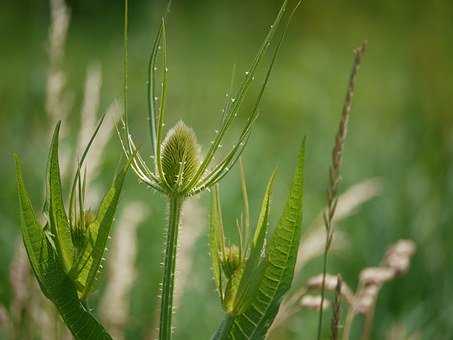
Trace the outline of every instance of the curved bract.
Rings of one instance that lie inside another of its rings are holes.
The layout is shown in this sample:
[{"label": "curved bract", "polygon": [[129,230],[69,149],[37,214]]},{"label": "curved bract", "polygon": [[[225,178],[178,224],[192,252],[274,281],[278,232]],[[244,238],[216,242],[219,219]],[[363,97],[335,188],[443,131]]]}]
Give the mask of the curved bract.
[{"label": "curved bract", "polygon": [[[270,197],[273,175],[271,178],[264,196],[261,210],[253,237],[246,237],[250,235],[248,223],[239,226],[239,238],[244,245],[241,247],[240,264],[232,276],[223,269],[225,261],[228,261],[227,250],[223,229],[218,191],[213,191],[213,204],[211,216],[210,239],[214,276],[222,304],[226,313],[226,317],[212,339],[263,339],[277,313],[283,296],[290,287],[293,277],[295,263],[299,246],[301,231],[304,177],[303,173],[304,157],[304,143],[299,154],[296,170],[286,204],[280,219],[275,229],[267,237],[267,232],[269,221]],[[249,215],[248,211],[244,211],[242,216]],[[242,193],[246,193],[244,181]],[[249,204],[244,204],[246,210]],[[245,203],[248,198],[244,195]]]},{"label": "curved bract", "polygon": [[86,299],[95,286],[96,277],[99,272],[105,249],[128,165],[123,166],[116,176],[110,188],[105,195],[95,213],[85,211],[84,207],[86,179],[82,178],[80,169],[90,146],[103,120],[101,120],[81,159],[75,176],[69,201],[69,214],[63,204],[58,156],[58,139],[60,123],[56,126],[53,137],[49,156],[48,169],[47,196],[43,214],[49,218],[43,227],[38,221],[24,184],[19,156],[15,155],[17,180],[21,217],[21,232],[30,263],[34,274],[44,295],[53,302],[62,318],[76,339],[111,339],[110,335],[91,313],[86,306]]}]

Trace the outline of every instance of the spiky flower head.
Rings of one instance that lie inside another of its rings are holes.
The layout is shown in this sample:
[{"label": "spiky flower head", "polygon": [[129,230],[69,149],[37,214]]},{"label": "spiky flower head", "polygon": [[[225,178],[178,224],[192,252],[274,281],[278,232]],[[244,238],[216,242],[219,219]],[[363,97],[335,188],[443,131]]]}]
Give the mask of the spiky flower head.
[{"label": "spiky flower head", "polygon": [[181,121],[179,121],[172,129],[168,131],[167,135],[162,144],[162,168],[165,179],[170,189],[175,191],[186,186],[195,175],[200,164],[199,158],[200,148],[195,134],[193,130]]}]

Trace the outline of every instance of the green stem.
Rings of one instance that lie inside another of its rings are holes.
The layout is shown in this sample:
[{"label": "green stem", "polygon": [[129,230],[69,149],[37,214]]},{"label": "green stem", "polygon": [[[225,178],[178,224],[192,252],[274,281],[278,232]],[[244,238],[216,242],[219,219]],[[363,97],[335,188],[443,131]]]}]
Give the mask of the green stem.
[{"label": "green stem", "polygon": [[328,247],[328,239],[326,239],[326,244],[323,256],[323,270],[322,274],[321,295],[321,299],[319,313],[318,327],[317,334],[317,339],[320,340],[321,338],[322,331],[323,315],[323,308],[325,297],[325,284],[327,269]]},{"label": "green stem", "polygon": [[159,340],[166,340],[171,339],[172,328],[171,330],[173,307],[173,300],[174,282],[176,262],[177,242],[183,198],[176,196],[170,197],[169,220],[167,239],[165,251],[164,268],[162,284],[162,292],[161,309],[159,335]]},{"label": "green stem", "polygon": [[233,325],[234,317],[228,314],[227,314],[225,318],[220,326],[212,337],[211,340],[219,340],[228,339],[229,332],[231,328]]}]

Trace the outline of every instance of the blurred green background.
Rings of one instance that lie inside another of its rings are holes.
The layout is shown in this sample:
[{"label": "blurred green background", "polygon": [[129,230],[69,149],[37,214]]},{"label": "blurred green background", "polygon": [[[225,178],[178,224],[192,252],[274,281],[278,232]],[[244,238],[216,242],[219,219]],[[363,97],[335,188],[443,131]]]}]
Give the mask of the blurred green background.
[{"label": "blurred green background", "polygon": [[[358,274],[363,267],[377,265],[390,244],[401,238],[413,238],[418,248],[408,274],[385,286],[378,301],[373,338],[384,339],[393,325],[402,323],[409,333],[418,332],[422,339],[453,339],[452,209],[453,193],[453,2],[446,0],[381,1],[335,0],[324,2],[305,0],[295,17],[261,106],[261,115],[244,156],[248,174],[252,206],[256,210],[267,179],[274,167],[278,167],[277,187],[273,202],[273,221],[278,217],[295,163],[295,156],[303,136],[308,136],[306,167],[305,226],[309,225],[323,207],[330,155],[352,61],[352,50],[367,38],[369,48],[359,75],[344,160],[342,189],[369,177],[381,177],[383,188],[381,196],[364,205],[357,214],[342,222],[340,226],[347,234],[350,245],[330,258],[329,271],[341,273],[350,286],[356,287]],[[36,207],[40,206],[50,126],[54,125],[45,112],[46,79],[48,67],[47,42],[50,18],[48,1],[0,1],[0,178],[0,303],[9,308],[12,302],[9,268],[18,235],[18,210],[12,152],[19,152],[25,165],[26,182]],[[280,0],[174,1],[168,24],[169,90],[169,127],[179,119],[194,127],[205,151],[216,126],[233,64],[237,65],[238,75],[246,71],[280,5]],[[68,0],[71,16],[63,66],[73,101],[71,114],[63,124],[69,129],[68,144],[73,141],[80,123],[79,112],[87,66],[97,61],[102,68],[101,112],[115,99],[121,100],[122,72],[122,1]],[[148,191],[130,174],[122,202],[140,199],[149,207],[149,217],[138,229],[137,277],[130,298],[130,320],[126,328],[126,339],[140,339],[149,334],[154,318],[160,278],[161,244],[166,217],[163,198]],[[208,339],[222,319],[222,312],[211,277],[206,234],[208,217],[206,212],[200,222],[204,231],[195,244],[192,269],[176,314],[176,339]],[[131,124],[138,142],[147,144],[145,83],[147,58],[165,2],[161,1],[130,0],[129,92]],[[283,339],[313,339],[315,334],[316,312],[301,312],[289,321],[279,336]],[[240,195],[237,170],[223,181],[222,190],[225,218],[232,225],[239,212]],[[115,135],[108,146],[97,183],[107,186],[122,152]],[[321,261],[315,260],[303,270],[299,282],[321,271]],[[209,196],[206,192],[198,201],[208,211]],[[236,133],[247,118],[244,113],[234,124]],[[354,337],[358,337],[359,320]]]}]

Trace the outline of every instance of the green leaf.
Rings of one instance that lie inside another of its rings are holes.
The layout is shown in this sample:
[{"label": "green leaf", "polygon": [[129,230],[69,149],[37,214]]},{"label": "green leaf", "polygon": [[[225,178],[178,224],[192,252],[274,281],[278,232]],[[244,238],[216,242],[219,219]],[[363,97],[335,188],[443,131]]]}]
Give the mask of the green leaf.
[{"label": "green leaf", "polygon": [[227,315],[227,322],[223,322],[213,339],[263,339],[277,312],[283,296],[289,288],[293,278],[294,268],[300,241],[302,216],[304,171],[303,173],[305,140],[299,153],[297,166],[287,201],[282,215],[276,228],[273,232],[269,243],[266,248],[266,256],[264,272],[259,285],[248,308],[241,314],[232,318]]},{"label": "green leaf", "polygon": [[262,255],[267,230],[269,223],[270,199],[273,183],[275,176],[275,170],[269,179],[263,199],[260,213],[257,224],[253,241],[251,245],[251,251],[238,287],[238,292],[236,296],[236,300],[235,313],[242,313],[250,304],[259,285],[264,272],[265,266]]},{"label": "green leaf", "polygon": [[210,252],[211,253],[212,267],[214,278],[215,283],[221,299],[223,305],[223,297],[221,275],[221,257],[224,251],[224,236],[221,207],[220,206],[220,201],[218,189],[218,186],[214,186],[212,193],[212,199],[209,234]]},{"label": "green leaf", "polygon": [[263,246],[269,221],[270,199],[272,188],[273,183],[275,176],[275,170],[269,179],[262,203],[260,213],[255,231],[253,242],[253,249],[260,251]]},{"label": "green leaf", "polygon": [[73,263],[74,251],[74,247],[72,241],[70,225],[66,214],[62,197],[62,190],[58,154],[58,141],[61,122],[56,125],[53,136],[51,145],[49,173],[50,208],[50,224],[52,233],[56,236],[56,245],[59,256],[62,258],[63,265],[66,273],[69,272]]},{"label": "green leaf", "polygon": [[17,191],[18,190],[20,208],[21,224],[21,233],[31,266],[35,275],[40,283],[42,282],[42,277],[41,264],[46,261],[49,255],[48,253],[44,251],[43,245],[46,241],[42,226],[37,221],[35,213],[30,199],[25,187],[23,179],[20,161],[19,157],[15,153],[14,157],[16,165]]},{"label": "green leaf", "polygon": [[54,303],[67,326],[77,340],[108,340],[112,339],[105,329],[78,299],[77,292],[72,281],[66,273],[62,263],[56,255],[54,248],[45,235],[45,231],[38,223],[30,200],[24,184],[19,157],[14,155],[16,166],[16,171],[21,217],[21,232],[30,263],[42,291],[46,297]]},{"label": "green leaf", "polygon": [[96,235],[96,241],[93,248],[92,255],[92,263],[86,280],[85,289],[81,299],[86,298],[87,294],[91,291],[97,274],[99,270],[102,258],[104,254],[106,245],[113,221],[119,199],[125,176],[129,167],[130,163],[129,161],[120,171],[116,176],[110,188],[104,197],[99,207],[95,223],[99,226]]},{"label": "green leaf", "polygon": [[50,262],[45,274],[43,285],[43,292],[55,305],[64,322],[74,336],[78,340],[105,340],[112,339],[105,329],[91,313],[83,303],[79,300],[77,292],[73,282],[70,278],[64,271],[60,261],[56,260]]}]

